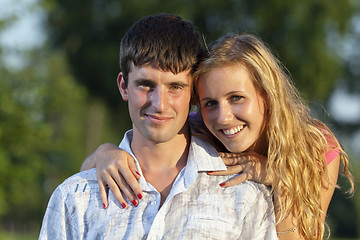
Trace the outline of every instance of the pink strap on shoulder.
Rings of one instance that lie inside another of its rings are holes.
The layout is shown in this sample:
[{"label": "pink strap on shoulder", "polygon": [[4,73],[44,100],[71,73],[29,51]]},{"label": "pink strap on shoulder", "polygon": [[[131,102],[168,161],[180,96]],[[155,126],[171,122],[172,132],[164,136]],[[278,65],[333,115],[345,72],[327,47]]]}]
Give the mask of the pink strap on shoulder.
[{"label": "pink strap on shoulder", "polygon": [[327,142],[328,146],[328,147],[330,150],[325,153],[325,157],[326,157],[327,164],[329,164],[338,156],[340,152],[339,149],[335,148],[336,146],[336,145],[333,141],[329,136],[325,135],[325,138]]}]

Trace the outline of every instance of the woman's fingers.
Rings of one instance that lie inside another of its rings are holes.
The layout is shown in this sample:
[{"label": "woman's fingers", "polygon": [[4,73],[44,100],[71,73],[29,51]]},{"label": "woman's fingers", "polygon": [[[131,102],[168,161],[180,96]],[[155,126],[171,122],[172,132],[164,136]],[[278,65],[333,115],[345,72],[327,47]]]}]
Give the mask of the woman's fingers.
[{"label": "woman's fingers", "polygon": [[97,174],[99,183],[100,196],[103,203],[106,208],[108,205],[108,189],[105,187],[108,186],[108,187],[116,199],[119,203],[121,207],[125,208],[127,205],[124,199],[125,195],[133,205],[137,206],[139,202],[143,195],[142,191],[137,180],[141,177],[137,170],[137,168],[134,159],[126,152],[118,148],[110,147],[106,149],[102,149],[103,153],[99,150],[98,156],[96,163]]},{"label": "woman's fingers", "polygon": [[251,156],[247,155],[239,154],[229,153],[225,153],[227,154],[222,153],[220,155],[225,165],[230,166],[230,165],[234,165],[243,164],[249,162],[251,160]]},{"label": "woman's fingers", "polygon": [[245,152],[243,153],[219,153],[219,154],[224,162],[228,167],[227,171],[208,173],[211,175],[224,175],[241,173],[239,176],[235,177],[231,180],[227,181],[227,183],[221,185],[229,186],[240,183],[246,180],[250,180],[270,186],[271,182],[270,178],[267,174],[267,169],[266,171],[267,163],[267,157],[262,155],[255,152]]},{"label": "woman's fingers", "polygon": [[[104,174],[108,177],[106,179],[109,187],[111,191],[117,200],[121,205],[122,207],[125,203],[126,204],[120,191],[121,190],[133,205],[136,206],[138,205],[138,201],[132,188],[129,184],[131,181],[133,185],[134,184],[138,185],[138,183],[136,179],[128,168],[121,168],[120,166],[120,169],[113,167],[115,168],[109,168],[107,174]],[[116,184],[113,184],[114,180]]]},{"label": "woman's fingers", "polygon": [[139,202],[133,191],[127,181],[125,181],[124,177],[122,175],[118,175],[118,179],[116,180],[118,184],[119,187],[132,204],[132,205],[137,206]]},{"label": "woman's fingers", "polygon": [[107,175],[104,180],[99,177],[98,178],[99,188],[100,192],[100,196],[103,203],[103,207],[106,208],[108,207],[108,191],[107,186],[110,188],[114,196],[121,206],[124,208],[126,207],[126,204],[123,198],[119,188],[117,184],[114,179]]},{"label": "woman's fingers", "polygon": [[131,181],[130,177],[128,178],[124,175],[125,178],[128,182],[132,189],[134,193],[138,198],[138,199],[142,199],[143,193],[137,180],[139,180],[141,176],[137,169],[135,162],[133,158],[128,158],[128,162],[129,168],[132,173],[133,177],[135,177],[135,181],[133,178]]},{"label": "woman's fingers", "polygon": [[127,159],[129,168],[131,172],[132,172],[134,177],[138,180],[139,180],[141,176],[137,169],[135,162],[135,161],[132,157],[128,157]]},{"label": "woman's fingers", "polygon": [[113,168],[111,173],[110,174],[116,181],[121,190],[122,190],[128,199],[136,206],[135,202],[139,203],[138,202],[138,199],[141,199],[143,195],[142,191],[138,182],[138,180],[141,177],[137,170],[136,165],[134,161],[130,156],[127,160],[128,165],[118,165],[115,170],[115,172]]},{"label": "woman's fingers", "polygon": [[219,156],[222,158],[231,158],[238,157],[244,155],[243,153],[231,153],[223,152],[219,152]]},{"label": "woman's fingers", "polygon": [[109,180],[105,181],[109,184],[107,184],[110,190],[122,208],[126,208],[127,206],[127,205],[122,195],[118,185],[117,184],[114,180],[113,178],[110,182]]},{"label": "woman's fingers", "polygon": [[226,181],[219,184],[220,186],[224,188],[233,186],[241,183],[247,180],[248,180],[248,175],[249,177],[248,173],[243,173],[239,174],[239,175],[232,178]]},{"label": "woman's fingers", "polygon": [[101,181],[102,180],[98,178],[98,182],[99,188],[100,196],[103,206],[104,209],[108,207],[108,202],[107,193],[106,184],[105,184]]},{"label": "woman's fingers", "polygon": [[226,171],[211,171],[207,173],[210,175],[218,176],[225,175],[229,175],[241,173],[247,167],[245,166],[247,165],[244,164],[240,165],[228,166]]},{"label": "woman's fingers", "polygon": [[[130,187],[126,182],[119,172],[115,166],[110,166],[102,171],[98,170],[98,178],[100,193],[101,198],[106,207],[108,206],[108,199],[107,190],[105,186],[107,185],[117,201],[118,201],[121,207],[126,208],[127,205],[125,201],[121,192],[122,191],[129,200],[137,207],[138,202]],[[136,179],[132,175],[130,171],[132,178]]]}]

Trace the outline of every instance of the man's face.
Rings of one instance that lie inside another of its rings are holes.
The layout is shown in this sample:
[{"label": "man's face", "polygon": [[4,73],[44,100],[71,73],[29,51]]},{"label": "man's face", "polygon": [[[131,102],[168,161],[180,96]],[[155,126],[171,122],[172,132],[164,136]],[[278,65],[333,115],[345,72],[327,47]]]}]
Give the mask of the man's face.
[{"label": "man's face", "polygon": [[145,64],[140,66],[132,66],[128,78],[128,84],[126,88],[122,73],[119,74],[118,81],[119,89],[123,99],[128,102],[129,112],[133,124],[134,136],[141,135],[141,137],[155,143],[161,143],[170,141],[178,134],[180,134],[186,122],[188,115],[191,96],[191,77],[188,70],[177,74],[162,71],[149,64]]}]

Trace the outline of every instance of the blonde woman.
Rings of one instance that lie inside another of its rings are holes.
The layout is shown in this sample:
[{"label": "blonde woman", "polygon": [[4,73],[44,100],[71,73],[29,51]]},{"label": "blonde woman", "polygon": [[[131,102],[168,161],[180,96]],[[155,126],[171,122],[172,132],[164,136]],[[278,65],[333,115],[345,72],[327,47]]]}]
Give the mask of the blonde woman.
[{"label": "blonde woman", "polygon": [[[231,165],[226,172],[208,172],[212,175],[242,173],[228,181],[220,184],[221,187],[228,187],[246,180],[251,180],[263,183],[271,187],[273,191],[277,222],[278,239],[323,239],[326,213],[336,185],[340,163],[343,167],[342,171],[350,181],[353,191],[353,180],[349,170],[348,159],[341,146],[330,130],[322,123],[313,117],[282,68],[281,64],[259,39],[251,35],[228,34],[211,44],[204,50],[194,74],[195,97],[202,116],[189,116],[194,130],[193,134],[201,135],[214,143],[220,151],[226,150],[229,154],[223,154],[225,163]],[[84,164],[82,170],[97,166],[99,184],[103,190],[101,197],[106,202],[105,186],[107,183],[117,199],[123,201],[118,185],[135,206],[141,198],[142,191],[137,184],[138,173],[130,157],[113,145],[103,144]]]}]

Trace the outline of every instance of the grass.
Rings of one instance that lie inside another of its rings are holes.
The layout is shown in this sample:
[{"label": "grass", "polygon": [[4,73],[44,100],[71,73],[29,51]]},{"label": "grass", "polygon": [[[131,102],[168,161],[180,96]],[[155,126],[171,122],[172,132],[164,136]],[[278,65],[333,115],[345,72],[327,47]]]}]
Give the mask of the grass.
[{"label": "grass", "polygon": [[39,238],[38,233],[18,233],[10,232],[0,231],[0,240],[34,240]]}]

